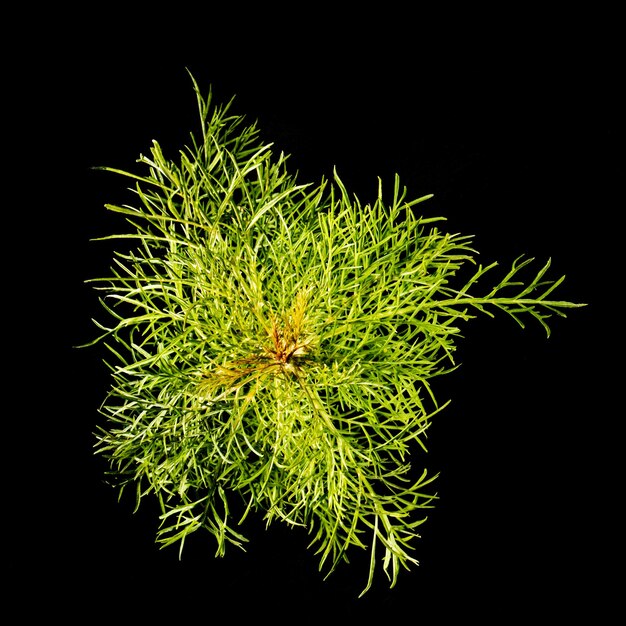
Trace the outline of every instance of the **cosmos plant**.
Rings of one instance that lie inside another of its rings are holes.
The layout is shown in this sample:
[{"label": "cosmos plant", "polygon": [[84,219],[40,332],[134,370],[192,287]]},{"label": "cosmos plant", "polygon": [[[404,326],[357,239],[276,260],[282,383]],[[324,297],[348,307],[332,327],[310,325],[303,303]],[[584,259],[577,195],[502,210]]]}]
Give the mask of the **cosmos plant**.
[{"label": "cosmos plant", "polygon": [[[461,324],[481,314],[506,313],[521,325],[532,317],[549,332],[548,319],[578,305],[552,298],[563,278],[548,280],[549,261],[524,276],[534,260],[521,257],[495,279],[497,264],[477,265],[471,237],[440,231],[441,218],[423,217],[416,209],[430,195],[408,201],[397,176],[385,201],[381,181],[375,201],[362,205],[336,175],[317,184],[301,184],[287,171],[287,157],[261,141],[256,125],[230,112],[232,103],[215,105],[210,92],[204,98],[192,76],[202,127],[173,161],[166,158],[155,140],[148,156],[140,156],[141,174],[104,167],[131,180],[136,206],[106,206],[124,217],[129,231],[106,238],[120,241],[109,276],[90,281],[100,292],[106,321],[95,321],[101,331],[91,345],[104,343],[112,355],[107,361],[112,383],[100,410],[105,420],[96,433],[96,452],[106,457],[114,486],[135,491],[138,506],[146,496],[157,498],[161,513],[157,541],[165,546],[178,543],[181,553],[187,536],[201,528],[215,536],[217,556],[224,556],[228,545],[245,547],[240,525],[249,513],[307,530],[321,570],[329,574],[356,548],[369,551],[369,567],[361,596],[369,589],[380,566],[393,587],[401,570],[419,562],[413,553],[419,529],[435,499],[432,474],[422,467],[426,431],[434,415],[445,407],[434,396],[430,380],[455,368],[454,351]],[[471,277],[455,286],[458,270],[469,263]]]}]

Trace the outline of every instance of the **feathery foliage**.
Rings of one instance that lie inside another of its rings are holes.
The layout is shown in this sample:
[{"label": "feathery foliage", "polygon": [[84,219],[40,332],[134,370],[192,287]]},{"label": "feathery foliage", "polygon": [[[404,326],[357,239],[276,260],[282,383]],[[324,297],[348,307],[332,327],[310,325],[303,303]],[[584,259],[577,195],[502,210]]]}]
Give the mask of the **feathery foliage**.
[{"label": "feathery foliage", "polygon": [[[496,265],[478,266],[468,281],[455,289],[453,279],[461,267],[475,262],[470,237],[440,231],[441,218],[422,218],[415,207],[429,196],[409,201],[396,176],[390,201],[384,201],[382,183],[374,203],[363,205],[349,193],[337,175],[316,185],[301,185],[287,171],[286,158],[261,141],[257,129],[201,93],[194,80],[202,129],[175,161],[166,159],[157,141],[140,161],[143,175],[103,167],[131,179],[138,206],[106,206],[127,219],[129,232],[108,237],[127,242],[115,256],[110,276],[94,280],[109,322],[96,322],[102,332],[92,344],[104,342],[110,351],[112,384],[101,410],[107,421],[97,432],[96,450],[107,457],[117,486],[136,490],[137,504],[150,493],[158,498],[162,512],[158,540],[164,545],[179,543],[181,552],[187,535],[203,527],[215,536],[219,557],[230,543],[242,548],[246,539],[237,528],[250,510],[308,531],[322,567],[331,573],[352,548],[369,549],[371,559],[365,594],[380,563],[394,586],[400,569],[418,563],[410,551],[436,495],[430,483],[437,477],[411,464],[410,458],[425,449],[424,436],[433,415],[442,409],[429,386],[432,378],[450,371],[460,323],[500,309],[523,326],[524,318],[533,317],[549,332],[548,319],[578,305],[551,298],[561,280],[546,280],[549,261],[526,282],[519,276],[532,260],[521,258],[492,286],[479,290],[479,280],[492,275]],[[244,514],[232,519],[235,498]]]}]

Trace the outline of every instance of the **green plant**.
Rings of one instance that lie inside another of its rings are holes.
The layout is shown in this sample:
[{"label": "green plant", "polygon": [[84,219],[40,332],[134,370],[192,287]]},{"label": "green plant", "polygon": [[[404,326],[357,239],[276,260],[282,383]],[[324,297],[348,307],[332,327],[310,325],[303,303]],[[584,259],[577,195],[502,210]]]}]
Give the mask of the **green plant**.
[{"label": "green plant", "polygon": [[[149,493],[157,497],[162,513],[158,541],[165,545],[179,542],[181,553],[187,535],[203,527],[215,536],[220,557],[229,543],[242,547],[246,540],[237,527],[250,511],[260,512],[268,524],[276,519],[308,530],[323,567],[331,573],[352,547],[371,551],[367,592],[380,559],[393,587],[401,568],[417,562],[410,552],[426,510],[433,505],[432,481],[437,477],[412,467],[410,457],[425,448],[424,437],[432,416],[442,409],[431,389],[430,380],[455,368],[453,355],[460,323],[500,309],[523,325],[523,315],[537,319],[549,334],[548,317],[580,305],[550,298],[563,279],[546,280],[549,261],[526,281],[519,278],[533,260],[518,258],[493,287],[478,288],[497,265],[478,266],[455,288],[458,270],[475,259],[470,237],[440,231],[437,218],[419,216],[415,206],[430,196],[408,201],[397,177],[387,202],[380,181],[376,201],[362,206],[337,177],[314,186],[301,184],[286,169],[287,158],[259,140],[258,128],[229,113],[232,104],[213,106],[210,92],[204,99],[194,79],[202,132],[171,162],[155,141],[148,156],[140,156],[145,174],[102,168],[132,179],[138,206],[106,206],[126,218],[131,230],[107,239],[127,240],[115,257],[111,275],[94,280],[110,322],[97,324],[103,332],[89,345],[104,342],[114,357],[109,365],[113,383],[101,409],[107,423],[97,432],[96,451],[106,457],[118,488],[133,487],[138,505]],[[233,501],[242,509],[233,520]]]}]

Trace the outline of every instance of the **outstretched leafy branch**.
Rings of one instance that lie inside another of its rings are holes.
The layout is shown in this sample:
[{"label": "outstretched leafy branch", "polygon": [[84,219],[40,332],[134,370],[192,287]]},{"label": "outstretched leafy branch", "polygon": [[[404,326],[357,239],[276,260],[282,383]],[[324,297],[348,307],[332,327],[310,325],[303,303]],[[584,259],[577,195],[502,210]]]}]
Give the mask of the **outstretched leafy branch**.
[{"label": "outstretched leafy branch", "polygon": [[[352,549],[370,550],[371,559],[365,594],[380,563],[394,585],[400,569],[418,563],[412,552],[426,510],[434,505],[433,475],[421,467],[420,452],[426,452],[425,433],[433,416],[447,405],[436,400],[429,381],[455,367],[454,350],[462,321],[501,310],[523,325],[525,317],[536,318],[549,333],[548,319],[580,305],[551,298],[563,279],[547,280],[548,262],[527,282],[520,277],[533,260],[518,258],[503,278],[481,292],[479,285],[498,265],[480,266],[462,286],[455,287],[458,269],[475,261],[470,237],[440,231],[441,218],[420,216],[416,206],[430,196],[409,200],[396,176],[390,201],[385,200],[381,182],[374,203],[363,205],[350,194],[335,171],[332,180],[303,186],[287,171],[287,157],[260,141],[257,129],[201,93],[195,82],[202,132],[173,160],[166,159],[157,141],[140,160],[142,175],[104,167],[131,180],[137,206],[106,206],[127,219],[128,232],[107,237],[126,241],[107,277],[93,279],[109,321],[96,323],[101,331],[96,340],[109,348],[112,385],[101,409],[106,420],[97,433],[96,451],[108,459],[116,486],[135,490],[138,505],[150,493],[158,499],[162,513],[158,540],[164,545],[179,543],[181,552],[187,535],[203,527],[215,536],[220,557],[229,543],[242,547],[246,540],[238,526],[250,512],[308,530],[322,567],[331,573]],[[232,516],[235,501],[241,514]]]}]

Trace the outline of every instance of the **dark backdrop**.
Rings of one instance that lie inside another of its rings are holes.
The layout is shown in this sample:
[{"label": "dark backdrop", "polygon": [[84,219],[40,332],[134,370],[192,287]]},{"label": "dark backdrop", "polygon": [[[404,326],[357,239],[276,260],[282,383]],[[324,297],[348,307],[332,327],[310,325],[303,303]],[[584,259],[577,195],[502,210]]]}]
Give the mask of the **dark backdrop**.
[{"label": "dark backdrop", "polygon": [[[517,617],[600,614],[616,600],[611,561],[617,558],[613,485],[617,458],[614,425],[621,417],[613,383],[613,354],[620,355],[621,323],[611,315],[620,286],[616,274],[617,227],[623,201],[618,196],[620,133],[610,16],[500,16],[488,27],[487,16],[459,16],[455,22],[392,14],[383,21],[337,20],[332,11],[314,20],[296,16],[261,24],[249,13],[245,32],[233,16],[128,21],[124,12],[94,12],[75,29],[60,29],[25,68],[37,100],[29,98],[30,129],[37,128],[26,168],[41,186],[29,196],[36,209],[42,254],[35,310],[40,384],[30,385],[20,430],[41,461],[41,469],[18,494],[22,536],[12,578],[26,594],[21,611],[76,616],[85,624],[98,616],[155,619],[178,615],[215,623],[229,615],[298,623],[368,616],[430,624],[455,614],[504,624]],[[357,555],[323,582],[305,534],[250,518],[245,529],[252,540],[246,553],[231,548],[224,559],[215,559],[212,537],[197,532],[178,559],[177,547],[160,550],[154,543],[158,512],[148,504],[134,515],[130,498],[121,499],[103,482],[103,466],[93,455],[93,432],[101,420],[97,410],[109,386],[101,348],[74,349],[96,335],[89,318],[100,313],[95,293],[83,281],[108,271],[111,247],[89,239],[113,233],[117,222],[102,206],[124,198],[125,180],[89,168],[102,165],[129,169],[155,138],[172,158],[198,127],[194,95],[186,68],[222,102],[236,96],[234,110],[259,123],[264,138],[291,156],[291,166],[312,182],[331,175],[334,165],[347,186],[364,201],[374,198],[378,176],[390,187],[397,172],[413,197],[434,192],[423,211],[447,217],[450,231],[473,234],[484,264],[498,259],[504,267],[522,253],[553,262],[552,275],[568,275],[559,292],[562,298],[590,304],[554,321],[550,339],[532,323],[523,331],[510,318],[480,319],[467,325],[458,349],[459,369],[436,384],[439,396],[453,401],[431,426],[429,455],[414,459],[439,474],[437,503],[415,548],[421,566],[403,574],[392,591],[381,574],[365,598],[356,599],[366,577],[366,555]]]}]

